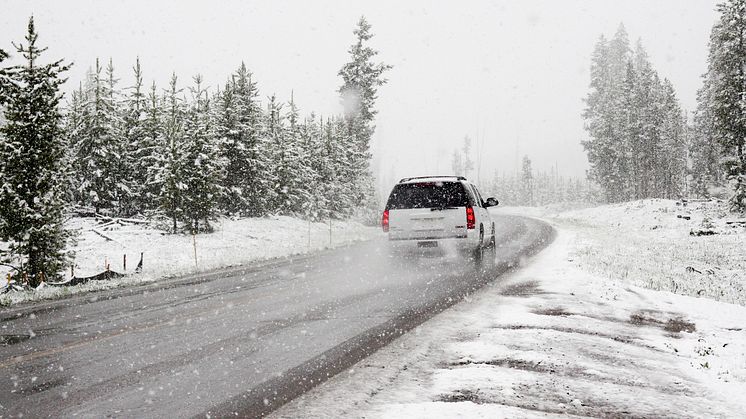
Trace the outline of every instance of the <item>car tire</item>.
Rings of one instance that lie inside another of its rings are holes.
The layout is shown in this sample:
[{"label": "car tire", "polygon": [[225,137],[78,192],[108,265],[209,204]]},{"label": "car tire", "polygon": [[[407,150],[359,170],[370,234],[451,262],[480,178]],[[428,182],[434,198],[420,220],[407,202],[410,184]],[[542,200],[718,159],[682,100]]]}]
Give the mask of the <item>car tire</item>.
[{"label": "car tire", "polygon": [[472,252],[472,257],[476,263],[480,264],[484,256],[484,252],[485,246],[483,246],[484,236],[484,229],[483,225],[480,225],[479,241],[475,247]]}]

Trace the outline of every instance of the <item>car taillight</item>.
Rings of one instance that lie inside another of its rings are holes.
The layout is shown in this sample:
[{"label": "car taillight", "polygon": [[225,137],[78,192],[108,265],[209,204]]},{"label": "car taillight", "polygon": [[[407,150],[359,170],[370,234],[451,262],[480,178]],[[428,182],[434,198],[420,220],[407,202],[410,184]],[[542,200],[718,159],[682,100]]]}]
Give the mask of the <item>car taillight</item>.
[{"label": "car taillight", "polygon": [[387,208],[383,213],[381,222],[382,228],[384,232],[388,232],[389,230],[389,211]]},{"label": "car taillight", "polygon": [[466,215],[467,229],[475,229],[475,216],[473,208],[471,206],[467,206],[466,209]]}]

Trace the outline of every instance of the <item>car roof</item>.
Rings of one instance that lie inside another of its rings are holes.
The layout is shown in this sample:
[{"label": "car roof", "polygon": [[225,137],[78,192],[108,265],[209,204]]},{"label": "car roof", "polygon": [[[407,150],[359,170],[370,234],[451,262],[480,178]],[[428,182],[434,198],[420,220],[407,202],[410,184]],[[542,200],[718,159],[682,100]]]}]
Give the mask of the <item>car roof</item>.
[{"label": "car roof", "polygon": [[399,184],[407,184],[427,182],[458,182],[462,181],[464,182],[468,182],[465,177],[461,176],[421,176],[423,177],[418,177],[404,178],[400,180]]}]

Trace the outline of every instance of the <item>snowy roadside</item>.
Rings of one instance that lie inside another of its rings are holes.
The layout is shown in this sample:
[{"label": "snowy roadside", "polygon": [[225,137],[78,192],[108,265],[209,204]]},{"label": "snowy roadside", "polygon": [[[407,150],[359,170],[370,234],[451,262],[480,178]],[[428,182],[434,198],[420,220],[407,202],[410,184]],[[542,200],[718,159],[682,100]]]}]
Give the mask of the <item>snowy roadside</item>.
[{"label": "snowy roadside", "polygon": [[505,213],[529,214],[578,233],[572,254],[584,269],[623,284],[635,285],[650,289],[669,291],[683,295],[708,297],[719,301],[746,305],[746,220],[725,211],[723,203],[709,201],[684,203],[672,200],[649,199],[584,209],[566,210],[562,208],[502,208]]},{"label": "snowy roadside", "polygon": [[523,269],[475,294],[472,298],[449,309],[338,376],[277,411],[274,417],[542,417],[560,415],[656,417],[739,417],[746,408],[746,307],[649,289],[587,271],[587,262],[576,260],[576,254],[588,241],[584,231],[558,225],[558,239]]},{"label": "snowy roadside", "polygon": [[[75,247],[75,274],[82,277],[96,274],[105,270],[107,263],[112,271],[132,273],[143,254],[143,273],[105,281],[95,281],[80,285],[67,287],[43,287],[34,291],[12,291],[0,296],[0,307],[31,301],[56,298],[88,291],[107,289],[155,281],[165,277],[177,276],[244,264],[274,258],[300,254],[349,244],[353,242],[372,238],[379,234],[379,229],[365,226],[355,221],[332,221],[331,226],[327,223],[314,223],[286,216],[250,218],[236,220],[222,219],[214,225],[215,232],[196,236],[164,234],[162,231],[137,225],[121,225],[115,224],[102,228],[91,219],[80,218],[71,220],[70,227],[80,232]],[[124,271],[124,255],[127,255],[127,269]]]}]

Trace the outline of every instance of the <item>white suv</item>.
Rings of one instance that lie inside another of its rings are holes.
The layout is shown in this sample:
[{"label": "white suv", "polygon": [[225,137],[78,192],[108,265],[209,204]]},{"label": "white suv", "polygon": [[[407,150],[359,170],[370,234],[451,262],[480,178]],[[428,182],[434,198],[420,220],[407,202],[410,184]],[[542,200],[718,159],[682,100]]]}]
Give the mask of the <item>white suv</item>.
[{"label": "white suv", "polygon": [[482,249],[495,243],[495,224],[486,208],[498,205],[497,199],[491,198],[484,201],[475,185],[460,176],[427,177],[404,178],[394,187],[388,199],[382,218],[383,231],[388,233],[389,242],[394,250],[405,248],[434,248],[441,247],[472,251],[479,257]]}]

